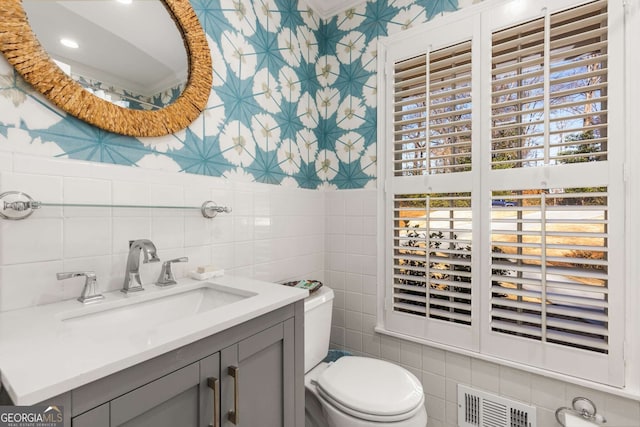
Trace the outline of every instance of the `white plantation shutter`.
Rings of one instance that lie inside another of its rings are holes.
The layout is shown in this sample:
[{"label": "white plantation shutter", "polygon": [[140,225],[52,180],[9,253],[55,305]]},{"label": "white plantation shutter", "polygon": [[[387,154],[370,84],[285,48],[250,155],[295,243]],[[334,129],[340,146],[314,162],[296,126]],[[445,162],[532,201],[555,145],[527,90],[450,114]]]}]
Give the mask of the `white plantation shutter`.
[{"label": "white plantation shutter", "polygon": [[429,104],[430,108],[429,121],[430,142],[429,147],[430,173],[445,173],[467,171],[471,169],[471,141],[472,115],[471,92],[471,41],[458,44],[434,51],[430,53],[429,74]]},{"label": "white plantation shutter", "polygon": [[[491,166],[484,180],[483,197],[492,200],[489,217],[490,241],[485,244],[490,253],[484,257],[487,303],[484,307],[488,326],[481,337],[484,353],[567,374],[620,386],[624,376],[620,311],[611,308],[623,306],[623,205],[623,182],[617,173],[624,148],[623,137],[617,137],[616,159],[608,144],[616,130],[610,124],[611,95],[621,80],[622,63],[612,76],[610,68],[611,56],[610,9],[606,0],[576,3],[568,1],[547,2],[547,10],[532,9],[532,16],[506,28],[503,23],[488,24],[486,30],[491,39],[490,71],[483,73],[491,82],[491,126],[487,160]],[[620,16],[621,6],[612,9]]]},{"label": "white plantation shutter", "polygon": [[451,19],[382,44],[384,76],[379,103],[383,157],[385,236],[384,268],[385,280],[384,330],[426,342],[434,342],[477,352],[483,355],[616,386],[624,385],[624,308],[625,208],[623,169],[625,142],[622,120],[624,109],[623,0],[539,0],[535,2],[482,3],[460,20]]},{"label": "white plantation shutter", "polygon": [[[550,162],[560,161],[607,160],[607,74],[608,70],[607,51],[607,1],[602,0],[550,15],[550,81],[549,118]],[[581,143],[578,149],[571,149],[576,145],[577,139]]]},{"label": "white plantation shutter", "polygon": [[407,59],[399,61],[394,65],[394,167],[396,176],[405,176],[456,172],[471,170],[471,40]]},{"label": "white plantation shutter", "polygon": [[394,91],[395,97],[394,108],[395,112],[394,117],[394,168],[396,176],[409,175],[419,175],[427,170],[426,151],[427,119],[426,120],[427,111],[425,106],[427,101],[426,92],[427,79],[426,54],[415,57],[395,64],[395,82]]},{"label": "white plantation shutter", "polygon": [[396,195],[394,211],[394,234],[393,311],[468,325],[471,325],[471,259],[472,255],[471,226],[471,203],[470,192],[460,194],[422,194]]},{"label": "white plantation shutter", "polygon": [[544,156],[544,151],[540,149],[544,144],[544,50],[545,46],[544,29],[544,19],[541,18],[521,25],[494,33],[492,39],[492,156],[494,168],[506,168],[519,167],[526,163],[536,164]]},{"label": "white plantation shutter", "polygon": [[543,17],[492,33],[492,168],[497,169],[545,165],[561,161],[607,160],[607,1],[602,0],[550,14],[548,28]]},{"label": "white plantation shutter", "polygon": [[608,212],[606,191],[584,192],[579,189],[556,189],[549,191],[544,189],[515,192],[510,198],[516,206],[493,205],[492,210],[492,223],[491,239],[492,249],[491,330],[546,342],[604,353],[608,353]]},{"label": "white plantation shutter", "polygon": [[392,83],[387,86],[389,105],[388,113],[391,155],[387,160],[392,178],[386,196],[386,232],[389,239],[385,250],[391,263],[384,273],[391,292],[386,296],[387,325],[390,329],[424,339],[447,342],[453,338],[457,346],[472,348],[472,328],[475,304],[472,300],[473,258],[471,181],[473,116],[472,97],[478,73],[473,74],[472,62],[477,43],[473,41],[474,27],[467,22],[460,22],[450,28],[450,32],[436,31],[421,39],[421,43],[407,43],[389,53],[388,73]]}]

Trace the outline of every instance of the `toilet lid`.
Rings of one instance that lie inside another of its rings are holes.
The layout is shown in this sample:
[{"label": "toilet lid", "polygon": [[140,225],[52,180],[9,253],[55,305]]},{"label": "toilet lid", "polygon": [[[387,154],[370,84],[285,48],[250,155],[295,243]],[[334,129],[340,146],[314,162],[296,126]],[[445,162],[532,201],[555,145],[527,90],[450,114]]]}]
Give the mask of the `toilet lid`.
[{"label": "toilet lid", "polygon": [[344,406],[358,413],[384,417],[402,415],[413,411],[424,402],[423,391],[420,381],[412,374],[404,368],[388,362],[371,358],[352,356],[346,356],[339,359],[328,368],[322,372],[317,381],[317,385],[324,394]]}]

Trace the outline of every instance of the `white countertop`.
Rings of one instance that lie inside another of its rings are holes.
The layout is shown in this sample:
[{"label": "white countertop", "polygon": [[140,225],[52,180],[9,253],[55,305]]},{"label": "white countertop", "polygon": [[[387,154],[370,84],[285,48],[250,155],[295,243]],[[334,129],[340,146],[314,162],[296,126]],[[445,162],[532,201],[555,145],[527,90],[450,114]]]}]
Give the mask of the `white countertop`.
[{"label": "white countertop", "polygon": [[[179,284],[168,288],[160,288],[152,284],[146,285],[144,291],[126,295],[118,291],[106,293],[105,300],[86,306],[74,300],[0,313],[0,379],[15,405],[31,405],[55,396],[219,332],[304,298],[308,295],[308,291],[256,280],[231,276],[221,276],[202,282],[187,278],[179,280]],[[82,328],[81,319],[64,323],[61,319],[71,313],[75,315],[98,310],[111,306],[129,305],[141,300],[166,296],[200,287],[204,283],[214,283],[255,295],[239,301],[201,313],[175,320],[167,321],[162,318],[148,318],[127,327],[111,327],[107,324],[94,329]]]}]

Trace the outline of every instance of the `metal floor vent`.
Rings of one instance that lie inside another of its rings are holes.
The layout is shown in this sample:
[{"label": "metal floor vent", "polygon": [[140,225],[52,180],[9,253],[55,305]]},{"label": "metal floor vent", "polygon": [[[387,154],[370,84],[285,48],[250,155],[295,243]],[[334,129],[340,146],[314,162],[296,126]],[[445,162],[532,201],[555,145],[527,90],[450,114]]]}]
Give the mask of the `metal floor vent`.
[{"label": "metal floor vent", "polygon": [[458,427],[536,427],[536,408],[525,404],[462,385],[458,384],[457,390],[458,394],[457,398],[458,410]]}]

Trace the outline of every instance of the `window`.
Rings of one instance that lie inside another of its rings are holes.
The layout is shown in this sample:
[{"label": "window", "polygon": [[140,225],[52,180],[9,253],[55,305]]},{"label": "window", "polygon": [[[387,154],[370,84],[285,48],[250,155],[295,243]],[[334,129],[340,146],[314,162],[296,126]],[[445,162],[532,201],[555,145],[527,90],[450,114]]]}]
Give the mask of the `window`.
[{"label": "window", "polygon": [[392,37],[380,49],[385,78],[380,92],[379,111],[384,183],[385,251],[382,256],[385,267],[384,329],[421,341],[430,341],[612,385],[623,386],[623,313],[610,307],[623,307],[624,183],[621,171],[624,157],[624,133],[615,112],[622,112],[623,48],[621,29],[609,22],[622,22],[622,0],[550,0],[537,2],[506,2],[480,5],[452,15],[422,29]]}]

